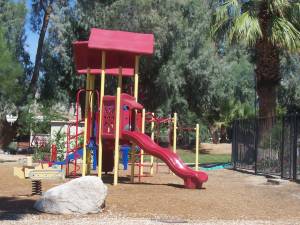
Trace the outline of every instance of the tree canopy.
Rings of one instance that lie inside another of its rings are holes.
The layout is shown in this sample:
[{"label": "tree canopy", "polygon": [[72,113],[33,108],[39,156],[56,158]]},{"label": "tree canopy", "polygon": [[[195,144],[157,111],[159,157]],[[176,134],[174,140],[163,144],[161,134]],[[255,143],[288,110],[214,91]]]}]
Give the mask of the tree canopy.
[{"label": "tree canopy", "polygon": [[0,102],[1,120],[8,113],[16,113],[16,109],[18,105],[18,101],[20,97],[24,72],[23,67],[25,67],[24,58],[28,56],[24,49],[24,24],[25,20],[26,12],[25,6],[23,2],[18,3],[14,3],[9,1],[0,0],[0,71]]},{"label": "tree canopy", "polygon": [[19,79],[22,74],[22,67],[13,56],[9,50],[8,45],[4,37],[4,32],[0,28],[0,53],[1,51],[0,58],[0,80],[1,78],[0,87],[0,115],[3,119],[7,113],[16,113],[16,103],[21,93],[21,86],[19,83]]},{"label": "tree canopy", "polygon": [[[210,37],[210,26],[212,11],[210,3],[205,3],[194,0],[178,1],[121,1],[95,1],[88,5],[86,1],[79,1],[73,6],[64,6],[54,11],[47,41],[47,47],[53,51],[47,51],[44,63],[47,68],[43,82],[43,97],[54,96],[59,97],[61,91],[67,94],[74,99],[74,94],[79,86],[83,84],[83,80],[75,76],[72,54],[71,43],[75,40],[87,40],[91,27],[100,27],[106,29],[116,29],[129,31],[155,33],[155,55],[151,58],[142,59],[140,82],[140,99],[147,109],[167,115],[175,111],[182,115],[182,119],[190,121],[185,115],[211,123],[222,118],[223,111],[221,103],[230,102],[237,95],[241,103],[248,102],[253,102],[253,76],[251,64],[248,60],[248,56],[242,56],[242,52],[230,50],[221,56],[217,53],[218,49]],[[236,86],[237,80],[247,83],[247,87],[243,89]],[[230,58],[237,61],[230,63]],[[54,67],[56,71],[49,70]],[[49,95],[49,90],[54,95]],[[229,84],[224,87],[224,83]]]},{"label": "tree canopy", "polygon": [[[178,112],[181,123],[193,123],[198,122],[210,128],[217,122],[231,123],[233,119],[254,116],[256,102],[263,108],[276,108],[286,112],[295,112],[300,110],[300,102],[298,86],[300,70],[299,65],[299,51],[300,6],[297,1],[279,0],[272,1],[262,0],[249,0],[245,1],[235,0],[220,1],[212,0],[207,1],[191,0],[99,0],[95,1],[83,0],[69,1],[65,0],[33,1],[30,19],[32,31],[40,35],[37,58],[31,64],[28,54],[24,49],[26,36],[24,30],[26,11],[24,1],[0,1],[1,34],[0,47],[3,53],[0,68],[2,78],[0,97],[19,106],[23,104],[21,96],[26,89],[31,94],[38,90],[37,102],[50,108],[58,103],[69,105],[75,101],[76,90],[85,85],[85,77],[76,75],[73,58],[72,42],[76,40],[87,40],[91,27],[138,32],[153,33],[155,37],[155,52],[153,57],[143,57],[141,61],[140,76],[140,100],[147,110],[154,111],[160,115],[167,116],[174,112]],[[106,94],[114,94],[115,78],[107,77],[109,88]],[[130,84],[130,79],[124,79],[125,83]],[[271,100],[271,107],[267,99]]]}]

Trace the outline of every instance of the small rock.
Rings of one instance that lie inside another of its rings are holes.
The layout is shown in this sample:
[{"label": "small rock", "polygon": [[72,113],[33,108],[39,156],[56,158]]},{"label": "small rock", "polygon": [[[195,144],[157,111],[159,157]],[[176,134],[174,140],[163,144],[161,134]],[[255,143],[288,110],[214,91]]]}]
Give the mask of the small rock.
[{"label": "small rock", "polygon": [[85,176],[70,181],[64,184],[55,187],[50,189],[42,195],[42,197],[34,204],[34,208],[40,211],[48,213],[57,214],[81,214],[96,213],[100,212],[105,205],[105,199],[107,195],[107,187],[102,182],[101,178],[92,176]]},{"label": "small rock", "polygon": [[272,178],[274,179],[269,178],[268,180],[267,178],[267,184],[274,185],[279,185],[288,183],[288,180],[285,180],[277,178]]},{"label": "small rock", "polygon": [[279,185],[280,183],[280,181],[275,179],[269,179],[271,178],[267,179],[267,183],[273,185]]}]

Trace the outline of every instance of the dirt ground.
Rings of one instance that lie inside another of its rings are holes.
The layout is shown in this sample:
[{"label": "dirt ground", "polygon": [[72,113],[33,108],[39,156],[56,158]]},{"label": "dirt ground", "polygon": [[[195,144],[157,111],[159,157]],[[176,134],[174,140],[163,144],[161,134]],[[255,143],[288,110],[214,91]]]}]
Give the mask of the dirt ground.
[{"label": "dirt ground", "polygon": [[[97,215],[90,215],[85,217],[94,218],[101,217],[104,215],[111,215],[122,216],[132,218],[148,218],[173,219],[182,224],[185,220],[222,220],[269,221],[269,224],[275,224],[275,221],[286,221],[281,224],[300,224],[300,184],[285,181],[278,185],[272,185],[267,183],[267,178],[229,170],[217,170],[208,172],[209,176],[208,182],[204,184],[204,188],[200,190],[189,190],[183,188],[183,183],[181,179],[167,172],[167,169],[159,168],[162,172],[152,177],[144,177],[142,183],[130,184],[129,179],[126,173],[122,172],[119,179],[120,183],[118,186],[111,186],[112,176],[107,176],[103,178],[108,187],[108,196],[104,213]],[[28,180],[22,180],[13,176],[13,167],[16,163],[8,162],[1,162],[0,167],[0,221],[9,221],[22,219],[24,216],[33,215],[38,220],[48,219],[52,220],[59,218],[66,219],[66,216],[59,216],[37,213],[32,207],[37,196],[31,197],[31,182]],[[43,181],[43,191],[59,184],[61,182]]]}]

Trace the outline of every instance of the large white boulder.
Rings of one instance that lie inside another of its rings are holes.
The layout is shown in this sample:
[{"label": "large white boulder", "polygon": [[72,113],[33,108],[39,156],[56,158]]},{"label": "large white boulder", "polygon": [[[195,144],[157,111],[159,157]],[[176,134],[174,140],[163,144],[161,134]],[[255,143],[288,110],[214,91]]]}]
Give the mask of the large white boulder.
[{"label": "large white boulder", "polygon": [[50,189],[42,195],[40,199],[35,202],[34,208],[40,211],[48,213],[57,214],[79,214],[96,213],[100,212],[105,205],[105,199],[107,195],[107,187],[102,182],[101,178],[93,176],[87,176],[78,178],[64,184],[55,187]]}]

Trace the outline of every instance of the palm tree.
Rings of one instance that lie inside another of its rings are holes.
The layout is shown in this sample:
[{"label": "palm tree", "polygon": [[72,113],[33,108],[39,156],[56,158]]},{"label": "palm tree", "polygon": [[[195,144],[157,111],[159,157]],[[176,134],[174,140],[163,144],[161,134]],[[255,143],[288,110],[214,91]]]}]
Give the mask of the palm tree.
[{"label": "palm tree", "polygon": [[256,67],[255,71],[257,84],[257,92],[259,99],[259,116],[264,117],[275,116],[277,89],[281,81],[280,66],[280,56],[285,51],[291,52],[300,50],[300,5],[299,0],[226,0],[216,8],[213,21],[212,32],[213,36],[217,38],[225,38],[230,43],[237,42],[244,43],[254,50]]}]

